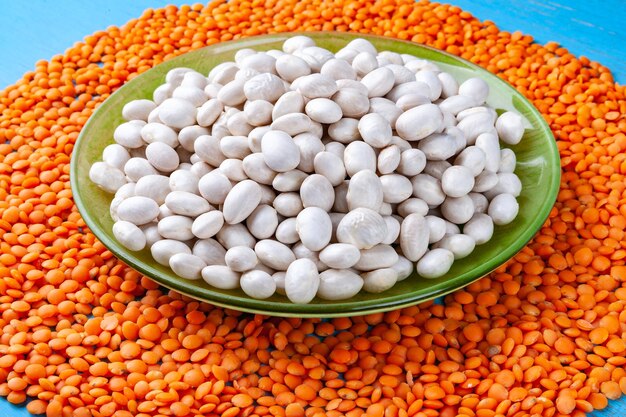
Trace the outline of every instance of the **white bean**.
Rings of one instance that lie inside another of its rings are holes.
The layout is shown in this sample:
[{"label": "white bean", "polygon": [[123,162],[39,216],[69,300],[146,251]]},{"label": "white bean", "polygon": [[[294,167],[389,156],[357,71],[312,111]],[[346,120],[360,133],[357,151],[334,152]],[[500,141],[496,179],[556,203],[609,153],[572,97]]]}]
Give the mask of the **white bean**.
[{"label": "white bean", "polygon": [[297,169],[285,172],[279,173],[275,176],[272,182],[272,186],[276,191],[283,192],[287,192],[298,191],[302,183],[308,176],[307,174]]},{"label": "white bean", "polygon": [[[465,234],[456,234],[445,237],[434,245],[435,248],[441,248],[446,249],[453,253],[455,259],[461,259],[468,256],[474,249],[476,244],[473,238]],[[465,224],[464,229],[468,226]]]},{"label": "white bean", "polygon": [[172,215],[159,220],[158,225],[158,231],[161,236],[167,239],[172,239],[182,241],[186,241],[192,239],[194,235],[191,230],[193,220],[189,217],[177,215]]},{"label": "white bean", "polygon": [[332,96],[332,100],[340,106],[344,117],[350,117],[354,118],[361,117],[368,112],[370,106],[370,102],[367,96],[367,89],[364,93],[357,89],[353,88],[347,88],[343,87]]},{"label": "white bean", "polygon": [[258,183],[251,180],[245,180],[236,184],[229,192],[224,201],[222,210],[224,214],[224,219],[226,223],[231,224],[239,223],[246,219],[257,207],[260,202],[262,192]]},{"label": "white bean", "polygon": [[294,192],[289,192],[277,195],[273,202],[273,206],[280,215],[287,217],[294,217],[303,210],[303,206],[302,201],[299,194]]},{"label": "white bean", "polygon": [[287,270],[285,278],[285,292],[290,301],[297,304],[305,304],[310,302],[315,296],[318,290],[320,283],[320,277],[315,263],[309,259],[303,258],[295,261],[290,264]]},{"label": "white bean", "polygon": [[182,253],[178,253],[170,257],[169,261],[169,265],[175,274],[183,278],[193,280],[200,279],[202,270],[207,266],[201,258],[192,254]]},{"label": "white bean", "polygon": [[204,239],[210,238],[216,235],[222,227],[224,223],[224,220],[222,212],[217,210],[213,210],[198,216],[193,222],[191,227],[191,231],[197,238]]},{"label": "white bean", "polygon": [[159,213],[159,206],[155,201],[149,198],[141,196],[134,196],[128,198],[121,202],[117,209],[117,215],[120,220],[124,220],[139,226],[155,220]]},{"label": "white bean", "polygon": [[152,256],[156,262],[160,264],[165,266],[169,266],[170,258],[176,254],[191,254],[191,249],[185,243],[175,240],[165,239],[155,242],[150,248]]},{"label": "white bean", "polygon": [[[95,183],[101,188],[107,192],[114,193],[127,183],[124,173],[118,169],[103,162],[96,162],[90,167],[89,176],[90,180]],[[129,162],[127,162],[124,167],[125,169]],[[132,176],[136,178],[138,176]]]},{"label": "white bean", "polygon": [[327,98],[315,98],[308,102],[305,107],[305,111],[311,120],[321,123],[330,124],[337,122],[342,118],[342,114],[341,107],[333,101]]},{"label": "white bean", "polygon": [[424,201],[431,206],[437,206],[443,203],[446,196],[442,189],[440,180],[427,174],[419,174],[414,177],[411,180],[413,187],[413,195],[418,198]]},{"label": "white bean", "polygon": [[385,268],[367,272],[361,275],[364,282],[363,289],[368,292],[373,293],[381,293],[392,287],[397,282],[398,274],[394,268]]},{"label": "white bean", "polygon": [[443,120],[443,115],[439,107],[433,104],[426,104],[412,108],[406,111],[399,116],[396,122],[396,130],[399,136],[404,139],[410,141],[417,141],[426,137],[438,130],[442,124]]},{"label": "white bean", "polygon": [[399,256],[397,261],[391,268],[395,270],[397,274],[397,283],[409,277],[413,272],[415,266],[413,262],[409,261],[408,259],[403,256]]},{"label": "white bean", "polygon": [[111,144],[106,147],[103,151],[102,158],[104,162],[110,166],[118,169],[123,170],[126,163],[131,157],[128,151],[122,146],[118,144]]},{"label": "white bean", "polygon": [[144,99],[140,99],[136,100],[132,100],[123,106],[122,113],[123,118],[129,121],[132,120],[139,120],[146,121],[148,116],[152,110],[153,110],[158,106],[153,101]]},{"label": "white bean", "polygon": [[197,241],[193,246],[192,253],[197,256],[204,260],[207,265],[225,265],[225,256],[226,250],[219,242],[214,239],[208,238],[210,239],[202,239]]},{"label": "white bean", "polygon": [[443,190],[445,194],[451,197],[460,197],[469,193],[473,188],[475,184],[474,178],[470,169],[464,166],[452,166],[445,170],[442,176],[441,181],[442,190]]},{"label": "white bean", "polygon": [[384,196],[383,184],[380,178],[372,170],[361,170],[352,176],[348,185],[348,191],[346,196],[349,210],[353,210],[357,208],[367,208],[375,211],[379,210],[383,202]]},{"label": "white bean", "polygon": [[401,246],[403,256],[413,262],[417,262],[424,254],[427,251],[430,233],[428,224],[423,216],[417,213],[411,213],[402,220],[400,235],[400,248]]},{"label": "white bean", "polygon": [[280,242],[286,244],[292,244],[298,242],[300,239],[296,227],[296,218],[288,218],[282,221],[277,227],[275,234],[276,239]]},{"label": "white bean", "polygon": [[332,224],[328,212],[318,207],[306,207],[296,216],[296,230],[303,245],[312,251],[319,251],[326,247],[330,241],[332,234]]},{"label": "white bean", "polygon": [[339,223],[336,230],[337,240],[341,243],[351,243],[359,249],[368,249],[382,242],[387,233],[387,228],[386,223],[382,216],[375,211],[367,208],[360,207],[353,210],[346,214]]},{"label": "white bean", "polygon": [[254,250],[257,256],[262,263],[276,270],[286,270],[292,262],[296,259],[291,249],[287,246],[277,241],[267,239],[265,240],[261,240],[255,244]]},{"label": "white bean", "polygon": [[384,117],[377,113],[370,113],[361,118],[358,123],[358,129],[361,136],[366,143],[375,148],[383,148],[390,144],[392,136],[391,126],[387,120]]},{"label": "white bean", "polygon": [[361,252],[354,245],[343,243],[336,243],[326,246],[319,254],[319,259],[327,265],[328,267],[338,269],[344,269],[349,268],[358,262],[361,256]]},{"label": "white bean", "polygon": [[336,80],[345,79],[356,80],[356,72],[348,62],[344,60],[340,59],[332,58],[324,63],[320,70],[320,74],[326,75]]},{"label": "white bean", "polygon": [[134,224],[126,221],[116,221],[112,228],[112,231],[115,237],[123,246],[132,251],[138,251],[145,248],[147,241],[143,231]]},{"label": "white bean", "polygon": [[209,265],[202,269],[201,273],[203,280],[212,286],[221,289],[234,289],[239,287],[240,275],[239,273],[231,270],[228,266],[220,265]]},{"label": "white bean", "polygon": [[429,209],[428,205],[425,201],[418,198],[409,198],[397,206],[397,210],[398,214],[402,217],[407,217],[409,214],[414,213],[420,214],[422,216],[426,216]]},{"label": "white bean", "polygon": [[494,224],[501,226],[508,224],[514,220],[519,211],[519,204],[513,195],[504,193],[506,194],[500,194],[493,198],[489,204],[488,213],[492,219]]},{"label": "white bean", "polygon": [[319,274],[320,283],[317,292],[317,296],[322,299],[332,301],[349,299],[357,294],[363,287],[364,281],[358,274],[346,269],[329,269]]},{"label": "white bean", "polygon": [[258,259],[254,250],[246,246],[237,246],[229,249],[225,255],[225,261],[227,266],[232,270],[238,272],[243,272],[251,270],[257,265]]},{"label": "white bean", "polygon": [[264,135],[261,142],[262,152],[266,163],[268,167],[277,172],[285,172],[296,168],[300,162],[300,150],[290,135],[284,132],[271,130]]},{"label": "white bean", "polygon": [[363,76],[361,80],[368,90],[368,97],[380,97],[384,96],[394,87],[395,81],[394,73],[389,69],[385,67],[380,67]]},{"label": "white bean", "polygon": [[379,244],[369,249],[362,249],[360,252],[360,259],[354,264],[353,268],[362,271],[369,271],[391,267],[398,261],[398,255],[392,246],[383,244]]},{"label": "white bean", "polygon": [[253,270],[244,273],[241,275],[239,284],[244,292],[251,297],[257,299],[265,299],[271,297],[276,291],[276,284],[271,275],[264,271],[258,270]]},{"label": "white bean", "polygon": [[345,180],[346,172],[342,159],[332,153],[324,151],[317,154],[314,159],[314,167],[315,173],[326,177],[333,187],[337,186]]},{"label": "white bean", "polygon": [[218,170],[214,170],[201,177],[198,184],[199,193],[209,202],[216,205],[223,204],[226,197],[232,188],[232,185],[230,180]]},{"label": "white bean", "polygon": [[258,239],[267,239],[274,235],[275,232],[278,225],[278,218],[276,210],[268,204],[262,204],[255,208],[246,220],[246,225],[251,234]]},{"label": "white bean", "polygon": [[441,248],[437,248],[429,251],[421,258],[417,264],[416,268],[419,275],[425,278],[437,278],[447,273],[450,269],[454,260],[454,254],[449,250]]},{"label": "white bean", "polygon": [[338,88],[334,79],[326,75],[320,74],[312,74],[300,77],[292,82],[292,89],[300,92],[304,96],[311,99],[318,98],[330,98],[337,92]]},{"label": "white bean", "polygon": [[144,145],[141,133],[142,128],[147,124],[142,121],[135,120],[121,124],[114,130],[113,137],[118,144],[126,148],[138,148]]},{"label": "white bean", "polygon": [[[413,193],[413,187],[411,181],[405,176],[397,174],[380,175],[380,181],[382,186],[383,196],[383,201],[387,203],[394,204],[400,203],[411,197]],[[365,170],[360,172],[366,172]]]},{"label": "white bean", "polygon": [[319,207],[328,212],[332,208],[334,201],[334,192],[333,187],[329,180],[324,176],[317,174],[312,174],[304,180],[300,188],[300,195],[303,207]]},{"label": "white bean", "polygon": [[197,194],[199,193],[198,182],[199,184],[199,178],[195,174],[190,171],[186,170],[181,170],[179,166],[179,169],[171,173],[169,177],[167,185],[170,191],[185,191]]},{"label": "white bean", "polygon": [[364,142],[356,141],[350,143],[346,146],[343,158],[347,174],[351,177],[361,170],[367,170],[376,171],[376,155],[372,147]]},{"label": "white bean", "polygon": [[176,214],[195,217],[212,209],[207,200],[202,197],[195,194],[183,191],[173,191],[165,198],[165,203],[169,209]]}]

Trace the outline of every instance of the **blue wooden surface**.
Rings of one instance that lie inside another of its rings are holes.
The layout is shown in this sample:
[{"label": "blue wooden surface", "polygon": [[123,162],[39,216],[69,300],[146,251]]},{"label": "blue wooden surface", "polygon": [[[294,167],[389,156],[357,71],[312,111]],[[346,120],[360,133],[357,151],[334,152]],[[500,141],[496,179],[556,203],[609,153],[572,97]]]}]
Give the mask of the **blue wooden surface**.
[{"label": "blue wooden surface", "polygon": [[[132,18],[140,16],[143,10],[148,7],[157,8],[171,3],[182,4],[189,2],[160,0],[64,0],[60,1],[46,0],[0,0],[0,90],[19,79],[24,72],[32,70],[36,61],[40,59],[48,59],[54,55],[60,53],[85,36],[112,25],[120,25]],[[622,84],[626,83],[626,2],[622,0],[585,1],[577,0],[550,0],[544,1],[526,0],[452,0],[449,2],[471,12],[480,19],[494,21],[502,30],[513,31],[519,30],[531,35],[539,42],[556,41],[576,55],[583,55],[610,68],[616,80]],[[592,417],[617,417],[626,416],[626,399],[610,402],[610,406],[603,411],[591,413]],[[28,417],[24,407],[14,407],[4,400],[0,400],[0,417]]]}]

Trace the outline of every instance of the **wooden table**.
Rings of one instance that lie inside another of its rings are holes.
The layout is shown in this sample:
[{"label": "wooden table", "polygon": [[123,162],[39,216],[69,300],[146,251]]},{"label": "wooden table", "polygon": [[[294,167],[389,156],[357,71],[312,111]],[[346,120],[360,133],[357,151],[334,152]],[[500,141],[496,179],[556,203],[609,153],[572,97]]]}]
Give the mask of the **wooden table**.
[{"label": "wooden table", "polygon": [[[133,18],[140,16],[144,9],[162,7],[168,4],[187,4],[191,2],[159,0],[92,0],[34,0],[28,1],[4,0],[0,17],[0,90],[19,79],[24,72],[32,70],[36,61],[40,59],[47,59],[63,51],[85,36],[113,25],[121,25]],[[492,20],[501,30],[518,31],[532,35],[538,43],[556,41],[578,56],[583,55],[610,68],[617,82],[626,83],[626,2],[622,0],[605,0],[601,2],[574,0],[451,0],[452,3],[472,13],[481,20]],[[626,415],[626,398],[610,402],[608,409],[592,413],[591,417],[617,417]],[[4,400],[0,400],[0,417],[29,417],[24,407],[14,407]]]}]

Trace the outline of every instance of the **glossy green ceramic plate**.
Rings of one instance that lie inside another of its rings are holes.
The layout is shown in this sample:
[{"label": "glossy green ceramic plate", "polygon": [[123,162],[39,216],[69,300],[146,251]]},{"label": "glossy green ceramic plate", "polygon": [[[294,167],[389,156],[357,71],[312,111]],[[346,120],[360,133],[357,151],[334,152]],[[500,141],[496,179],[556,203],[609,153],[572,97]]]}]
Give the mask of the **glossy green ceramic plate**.
[{"label": "glossy green ceramic plate", "polygon": [[259,50],[280,49],[282,42],[294,34],[282,34],[256,37],[223,43],[185,54],[161,64],[132,80],[117,91],[100,106],[82,130],[74,149],[71,170],[71,182],[75,200],[81,214],[92,232],[120,259],[164,286],[209,303],[238,310],[271,315],[309,317],[325,317],[355,315],[384,311],[404,307],[435,298],[460,288],[489,273],[517,253],[541,227],[555,201],[559,186],[560,170],[559,157],[553,136],[541,115],[523,96],[505,82],[479,67],[452,55],[417,44],[380,37],[328,32],[320,33],[306,33],[321,46],[335,52],[354,38],[363,37],[369,40],[379,49],[409,54],[436,62],[441,69],[450,73],[460,81],[477,75],[489,83],[491,90],[488,103],[499,111],[515,110],[524,116],[527,130],[521,143],[513,147],[518,161],[516,173],[522,179],[523,191],[519,198],[520,212],[513,224],[496,228],[493,239],[486,244],[479,246],[469,257],[455,262],[448,274],[437,279],[423,279],[414,275],[399,283],[389,290],[380,294],[362,293],[350,300],[334,302],[315,299],[312,303],[305,305],[292,304],[285,296],[277,295],[265,300],[252,299],[239,290],[226,291],[213,288],[201,280],[191,281],[176,277],[169,268],[163,267],[153,260],[148,249],[140,252],[130,252],[116,242],[111,231],[113,222],[109,214],[109,204],[112,198],[89,180],[88,174],[91,164],[101,159],[102,150],[113,141],[113,132],[116,126],[123,122],[121,111],[124,104],[133,99],[152,98],[152,91],[164,81],[166,72],[175,67],[191,67],[204,74],[223,61],[233,60],[235,52],[243,47]]}]

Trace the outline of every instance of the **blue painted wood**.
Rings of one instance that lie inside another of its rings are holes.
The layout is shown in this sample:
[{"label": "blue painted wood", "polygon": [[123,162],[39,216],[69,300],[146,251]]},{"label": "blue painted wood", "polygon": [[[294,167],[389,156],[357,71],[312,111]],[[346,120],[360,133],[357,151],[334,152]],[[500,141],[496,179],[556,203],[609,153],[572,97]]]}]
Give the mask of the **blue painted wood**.
[{"label": "blue painted wood", "polygon": [[[85,36],[113,25],[121,25],[131,19],[139,16],[147,7],[158,8],[171,3],[184,4],[184,1],[150,0],[65,0],[61,1],[45,0],[20,1],[2,0],[0,15],[0,88],[4,88],[19,79],[24,72],[32,70],[37,60],[50,58],[54,55],[62,52]],[[577,0],[451,0],[450,2],[472,12],[478,19],[494,21],[500,29],[510,31],[520,30],[524,33],[533,35],[538,42],[556,41],[576,55],[582,55],[599,62],[611,69],[617,81],[626,83],[626,2],[622,0],[604,0],[600,2]],[[606,410],[593,412],[590,417],[616,417],[626,416],[626,399],[611,402]],[[0,399],[0,417],[29,417],[24,407],[16,407]]]}]

